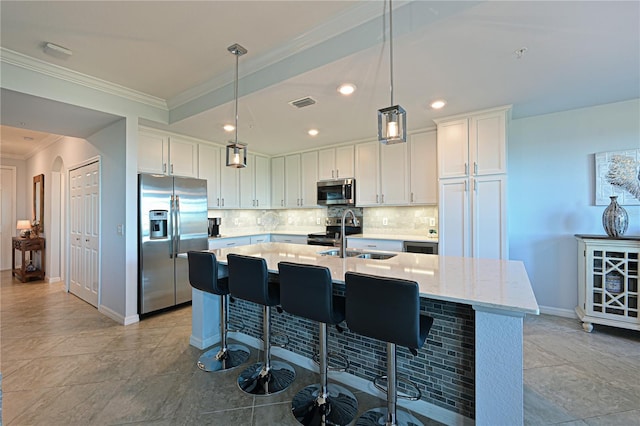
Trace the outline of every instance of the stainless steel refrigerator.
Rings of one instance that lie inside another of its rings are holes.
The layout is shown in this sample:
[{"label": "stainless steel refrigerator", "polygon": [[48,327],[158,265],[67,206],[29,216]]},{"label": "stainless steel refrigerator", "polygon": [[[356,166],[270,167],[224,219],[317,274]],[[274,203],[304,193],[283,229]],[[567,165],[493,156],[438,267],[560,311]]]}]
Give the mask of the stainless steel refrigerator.
[{"label": "stainless steel refrigerator", "polygon": [[208,248],[207,189],[207,180],[144,174],[139,174],[139,198],[138,202],[139,218],[139,271],[138,275],[139,295],[138,311],[141,315],[183,303],[191,300],[191,288],[188,278],[188,262],[186,258],[177,257],[179,253],[185,253],[190,250],[204,250]]}]

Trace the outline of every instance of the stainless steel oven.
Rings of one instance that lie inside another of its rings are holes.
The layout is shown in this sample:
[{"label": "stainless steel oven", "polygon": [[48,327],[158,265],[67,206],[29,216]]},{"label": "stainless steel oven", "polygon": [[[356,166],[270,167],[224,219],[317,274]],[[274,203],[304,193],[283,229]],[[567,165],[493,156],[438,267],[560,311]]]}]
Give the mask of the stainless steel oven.
[{"label": "stainless steel oven", "polygon": [[336,205],[355,206],[356,200],[356,194],[355,179],[351,178],[344,178],[346,179],[325,180],[317,182],[317,204],[327,206]]}]

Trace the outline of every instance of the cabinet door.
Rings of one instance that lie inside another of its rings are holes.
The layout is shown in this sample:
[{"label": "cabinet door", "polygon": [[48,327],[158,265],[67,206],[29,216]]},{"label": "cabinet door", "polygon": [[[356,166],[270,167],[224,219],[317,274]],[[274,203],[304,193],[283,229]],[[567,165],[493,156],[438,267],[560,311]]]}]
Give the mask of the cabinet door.
[{"label": "cabinet door", "polygon": [[268,158],[259,156],[255,156],[255,197],[256,203],[255,207],[260,208],[269,208],[270,204],[270,162]]},{"label": "cabinet door", "polygon": [[355,146],[355,167],[356,189],[356,202],[359,207],[366,206],[373,206],[378,205],[379,201],[379,142],[375,141],[373,142],[363,143]]},{"label": "cabinet door", "polygon": [[168,138],[160,134],[151,132],[146,132],[140,131],[138,137],[138,171],[145,173],[168,174]]},{"label": "cabinet door", "polygon": [[479,175],[506,173],[506,113],[503,111],[499,111],[471,117],[470,122],[469,142],[470,149],[471,169],[470,174]]},{"label": "cabinet door", "polygon": [[[208,238],[208,250],[226,248],[251,244],[251,236],[245,236],[243,237],[215,238]],[[225,163],[226,165],[226,158]]]},{"label": "cabinet door", "polygon": [[173,136],[170,137],[169,152],[169,174],[178,176],[189,177],[197,177],[198,173],[197,167],[198,165],[198,144],[193,142],[187,141]]},{"label": "cabinet door", "polygon": [[411,135],[409,144],[410,144],[410,204],[437,204],[437,169],[436,132],[432,131],[430,132],[422,133]]},{"label": "cabinet door", "polygon": [[220,207],[220,152],[220,148],[205,144],[201,144],[198,148],[199,155],[198,158],[198,177],[207,180],[207,201],[209,209]]},{"label": "cabinet door", "polygon": [[301,158],[299,154],[294,155],[285,156],[285,207],[298,207],[301,205],[300,176],[300,172]]},{"label": "cabinet door", "polygon": [[350,145],[351,146],[338,147],[335,151],[335,170],[336,178],[349,178],[354,177],[354,147]]},{"label": "cabinet door", "polygon": [[480,258],[508,259],[507,239],[506,194],[506,175],[491,176],[472,178],[471,198],[472,224],[472,256]]},{"label": "cabinet door", "polygon": [[301,154],[301,205],[305,207],[317,207],[317,192],[318,170],[318,152],[314,151]]},{"label": "cabinet door", "polygon": [[358,238],[347,238],[347,247],[356,249],[369,250],[391,251],[394,252],[402,252],[403,248],[403,241],[397,240],[376,239]]},{"label": "cabinet door", "polygon": [[407,155],[407,144],[401,143],[402,144],[383,145],[379,145],[380,153],[380,204],[393,205],[399,205],[408,204],[409,200],[407,165],[408,160]]},{"label": "cabinet door", "polygon": [[271,159],[271,208],[280,208],[285,206],[284,202],[285,186],[285,157],[276,157]]},{"label": "cabinet door", "polygon": [[447,256],[470,256],[469,217],[469,211],[468,178],[454,178],[452,179],[441,179],[439,187],[439,254]]},{"label": "cabinet door", "polygon": [[333,179],[337,177],[335,176],[336,166],[336,150],[332,148],[330,149],[320,150],[318,153],[318,179],[321,180]]},{"label": "cabinet door", "polygon": [[469,172],[468,127],[468,119],[462,119],[439,123],[437,129],[437,144],[439,178],[460,177],[467,176]]},{"label": "cabinet door", "polygon": [[221,166],[220,181],[220,208],[239,208],[239,171],[240,169],[226,166],[226,159],[224,155],[221,155],[220,162]]},{"label": "cabinet door", "polygon": [[240,188],[239,198],[240,208],[251,208],[255,207],[255,160],[256,156],[252,154],[247,154],[247,168],[238,169]]}]

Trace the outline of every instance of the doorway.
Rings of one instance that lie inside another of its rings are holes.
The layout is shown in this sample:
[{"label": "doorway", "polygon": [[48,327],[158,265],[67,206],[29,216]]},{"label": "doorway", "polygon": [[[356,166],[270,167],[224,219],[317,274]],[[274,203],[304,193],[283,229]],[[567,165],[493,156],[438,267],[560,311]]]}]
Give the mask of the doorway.
[{"label": "doorway", "polygon": [[16,224],[16,168],[12,166],[0,166],[0,270],[12,269],[16,266],[11,264],[11,251],[13,250],[12,241]]}]

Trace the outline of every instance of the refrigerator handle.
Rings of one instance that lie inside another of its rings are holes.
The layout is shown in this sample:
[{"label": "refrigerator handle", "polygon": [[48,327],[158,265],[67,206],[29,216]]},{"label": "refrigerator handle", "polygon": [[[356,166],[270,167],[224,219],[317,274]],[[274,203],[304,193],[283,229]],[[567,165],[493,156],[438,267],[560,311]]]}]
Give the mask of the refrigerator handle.
[{"label": "refrigerator handle", "polygon": [[170,195],[170,204],[169,206],[170,210],[169,215],[171,223],[169,227],[170,231],[169,238],[170,238],[169,251],[169,258],[173,258],[175,251],[174,247],[175,243],[174,228],[175,230],[174,209],[174,195]]},{"label": "refrigerator handle", "polygon": [[175,195],[175,210],[176,216],[175,225],[174,229],[176,230],[176,249],[173,254],[177,257],[177,256],[180,251],[180,240],[181,234],[180,223],[181,219],[180,208],[180,199],[179,195]]}]

